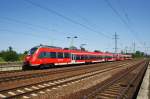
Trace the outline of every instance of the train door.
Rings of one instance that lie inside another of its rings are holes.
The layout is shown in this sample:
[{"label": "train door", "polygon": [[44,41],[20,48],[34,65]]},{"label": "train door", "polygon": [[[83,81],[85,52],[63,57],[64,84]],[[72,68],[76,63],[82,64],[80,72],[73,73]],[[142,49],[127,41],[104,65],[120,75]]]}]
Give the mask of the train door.
[{"label": "train door", "polygon": [[74,54],[71,54],[71,63],[75,63],[75,60],[76,58]]}]

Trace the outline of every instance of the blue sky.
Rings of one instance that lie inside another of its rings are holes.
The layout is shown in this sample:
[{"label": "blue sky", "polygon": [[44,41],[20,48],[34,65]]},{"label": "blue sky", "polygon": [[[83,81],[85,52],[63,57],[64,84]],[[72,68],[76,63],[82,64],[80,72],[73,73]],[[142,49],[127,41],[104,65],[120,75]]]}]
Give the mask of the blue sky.
[{"label": "blue sky", "polygon": [[[12,46],[16,51],[21,52],[29,49],[34,46],[41,44],[53,45],[63,47],[68,47],[71,41],[66,38],[68,36],[72,37],[74,36],[78,36],[78,38],[74,40],[74,45],[78,47],[82,44],[86,44],[85,48],[91,51],[96,50],[94,49],[105,51],[114,51],[114,39],[112,39],[115,32],[119,35],[118,44],[119,51],[124,49],[133,50],[133,42],[137,43],[136,44],[136,49],[139,50],[144,51],[146,46],[149,50],[150,40],[149,38],[150,34],[150,12],[149,14],[150,8],[150,0],[0,0],[0,50],[8,49],[8,46]],[[46,7],[46,9],[41,8],[26,1],[30,1],[43,7]],[[55,10],[57,14],[47,10],[45,9]],[[144,43],[146,45],[143,47]],[[65,18],[69,18],[66,20]],[[103,36],[106,35],[107,37]],[[117,13],[114,12],[117,11]]]}]

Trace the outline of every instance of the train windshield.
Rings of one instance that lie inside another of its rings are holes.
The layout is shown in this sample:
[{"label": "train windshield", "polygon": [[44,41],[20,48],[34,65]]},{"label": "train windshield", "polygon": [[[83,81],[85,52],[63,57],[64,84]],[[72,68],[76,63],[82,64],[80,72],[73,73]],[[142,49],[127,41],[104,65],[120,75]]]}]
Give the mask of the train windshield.
[{"label": "train windshield", "polygon": [[28,51],[28,55],[33,55],[38,48],[33,48]]}]

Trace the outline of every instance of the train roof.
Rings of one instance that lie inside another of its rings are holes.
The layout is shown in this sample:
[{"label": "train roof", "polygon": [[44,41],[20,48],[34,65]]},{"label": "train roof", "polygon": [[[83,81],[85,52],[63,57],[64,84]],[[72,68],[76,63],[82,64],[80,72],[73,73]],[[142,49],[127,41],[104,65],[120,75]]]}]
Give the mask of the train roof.
[{"label": "train roof", "polygon": [[109,55],[113,56],[111,55],[124,56],[122,55],[126,56],[130,56],[131,55],[117,53],[117,54],[109,52],[97,52],[85,51],[77,49],[78,50],[70,49],[64,49],[60,47],[54,46],[43,45],[39,45],[32,48],[51,48],[55,50],[55,49],[58,50],[62,50],[66,52],[70,52],[78,54],[82,54],[80,53],[84,54],[82,53],[87,54],[91,54],[95,55],[93,54],[97,55],[96,54],[100,55],[104,54],[102,55]]},{"label": "train roof", "polygon": [[44,45],[37,45],[39,46],[35,46],[35,48],[51,48],[62,49],[61,47],[52,46]]}]

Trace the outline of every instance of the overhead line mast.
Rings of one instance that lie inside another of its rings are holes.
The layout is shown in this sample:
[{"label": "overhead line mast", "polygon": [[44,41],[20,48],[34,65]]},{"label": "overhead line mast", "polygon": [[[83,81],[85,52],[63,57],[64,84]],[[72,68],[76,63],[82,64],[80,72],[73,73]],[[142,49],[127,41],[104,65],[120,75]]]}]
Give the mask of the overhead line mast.
[{"label": "overhead line mast", "polygon": [[[113,7],[113,6],[110,2],[109,0],[105,0],[105,1],[107,4],[118,17],[129,31],[130,31],[133,36],[134,38],[135,36],[135,38],[139,43],[140,44],[142,45],[142,41],[139,37],[138,34],[131,26],[121,15],[115,7]],[[127,13],[125,12],[124,11],[126,19],[128,20],[129,18]]]},{"label": "overhead line mast", "polygon": [[133,45],[133,53],[137,52],[136,51],[135,46],[136,48],[136,44],[134,40]]},{"label": "overhead line mast", "polygon": [[115,53],[119,52],[117,51],[118,49],[117,42],[118,44],[117,40],[119,39],[117,34],[116,31],[113,39],[115,40],[115,46],[114,50],[115,48]]}]

